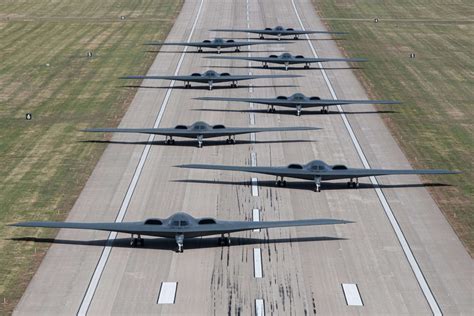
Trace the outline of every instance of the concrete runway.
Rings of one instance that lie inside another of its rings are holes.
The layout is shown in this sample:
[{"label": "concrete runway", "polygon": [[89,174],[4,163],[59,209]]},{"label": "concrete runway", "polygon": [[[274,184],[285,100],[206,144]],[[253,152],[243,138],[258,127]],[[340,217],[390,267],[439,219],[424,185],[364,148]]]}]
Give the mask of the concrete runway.
[{"label": "concrete runway", "polygon": [[[145,80],[121,123],[120,127],[169,127],[201,120],[213,124],[222,123],[228,126],[317,126],[325,129],[319,131],[257,134],[254,144],[248,135],[239,137],[236,145],[226,145],[224,141],[205,141],[203,149],[198,149],[195,142],[177,140],[183,146],[167,146],[159,136],[152,143],[147,135],[116,134],[100,160],[70,214],[67,221],[133,221],[153,217],[164,218],[177,211],[186,211],[195,216],[210,216],[222,219],[251,220],[253,208],[261,209],[261,220],[317,218],[336,218],[356,221],[347,225],[296,228],[234,234],[231,247],[219,247],[214,237],[185,241],[183,254],[176,253],[174,240],[147,238],[145,248],[129,248],[129,235],[119,234],[111,247],[104,248],[109,234],[104,232],[61,230],[15,310],[15,314],[51,315],[56,314],[181,314],[190,315],[255,314],[255,299],[263,299],[265,314],[437,314],[473,314],[473,262],[417,176],[378,177],[381,190],[407,242],[421,273],[420,281],[382,205],[380,198],[369,179],[361,179],[361,189],[348,189],[344,182],[323,182],[322,193],[315,193],[313,183],[288,179],[288,188],[274,187],[274,177],[258,176],[258,196],[252,196],[249,174],[172,168],[173,165],[188,163],[251,164],[251,153],[255,152],[257,165],[282,165],[320,159],[329,163],[363,167],[363,161],[337,108],[332,107],[329,115],[319,114],[319,110],[305,111],[297,118],[291,110],[267,114],[265,106],[192,100],[197,96],[272,97],[297,92],[331,98],[326,80],[319,69],[283,71],[247,68],[248,62],[204,59],[191,48],[182,56],[180,47],[163,47],[148,74],[187,74],[204,71],[212,67],[216,70],[240,74],[297,73],[306,77],[290,79],[260,80],[241,83],[237,89],[203,88],[184,89],[179,81],[169,90],[169,81]],[[202,40],[218,36],[247,38],[246,33],[222,34],[207,31],[212,28],[256,28],[279,25],[300,28],[297,11],[305,28],[323,30],[324,26],[308,0],[280,1],[261,0],[254,1],[188,0],[166,41]],[[374,107],[367,105],[343,106],[349,126],[372,168],[410,168],[409,163],[388,131]],[[326,75],[337,97],[343,99],[364,99],[368,96],[347,64],[327,63]],[[312,56],[309,41],[301,40],[291,45],[253,46],[250,53],[255,56],[266,56],[277,50]],[[178,282],[175,304],[159,305],[157,301],[162,282]],[[347,306],[341,283],[356,283],[364,306]],[[333,40],[312,41],[319,57],[342,56]],[[263,278],[254,278],[254,248],[261,248]],[[83,139],[101,139],[101,135],[86,134]],[[388,106],[387,110],[396,110],[398,106]],[[313,34],[312,38],[330,38]],[[428,287],[423,292],[423,279]],[[246,47],[241,55],[249,55]]]}]

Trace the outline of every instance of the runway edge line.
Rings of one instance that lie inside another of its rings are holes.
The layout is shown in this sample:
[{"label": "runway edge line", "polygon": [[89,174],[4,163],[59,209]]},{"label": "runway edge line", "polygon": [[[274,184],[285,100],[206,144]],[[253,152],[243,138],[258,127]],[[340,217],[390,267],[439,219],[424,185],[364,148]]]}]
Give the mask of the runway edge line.
[{"label": "runway edge line", "polygon": [[[371,183],[374,185],[376,193],[383,208],[389,220],[402,248],[412,270],[423,293],[429,305],[431,310],[434,315],[442,315],[442,312],[420,268],[412,251],[390,206],[378,184],[378,182],[375,177],[370,177]],[[359,156],[365,168],[370,170],[370,165],[354,132],[349,122],[340,105],[337,105],[338,110]],[[318,63],[327,86],[334,100],[338,99],[334,89],[321,63]],[[303,30],[305,29],[295,4],[295,0],[291,0],[292,4],[300,25]],[[305,34],[308,43],[312,51],[313,55],[317,58],[319,57],[311,42],[308,34]]]},{"label": "runway edge line", "polygon": [[[89,308],[96,290],[110,254],[113,241],[117,237],[117,232],[112,232],[107,239],[107,243],[103,250],[90,282],[77,313],[78,316],[83,316],[87,314]],[[151,147],[150,143],[154,140],[154,135],[150,135],[148,139],[148,143],[141,154],[139,162],[136,168],[126,194],[116,218],[115,222],[122,222],[127,210],[142,171]],[[154,128],[158,128],[169,100],[175,81],[173,80],[170,84],[163,101],[159,112],[154,124]],[[204,0],[201,0],[196,17],[192,26],[191,31],[187,39],[188,43],[191,39],[200,15]],[[188,47],[186,46],[182,52],[175,71],[175,75],[177,75],[180,69]]]}]

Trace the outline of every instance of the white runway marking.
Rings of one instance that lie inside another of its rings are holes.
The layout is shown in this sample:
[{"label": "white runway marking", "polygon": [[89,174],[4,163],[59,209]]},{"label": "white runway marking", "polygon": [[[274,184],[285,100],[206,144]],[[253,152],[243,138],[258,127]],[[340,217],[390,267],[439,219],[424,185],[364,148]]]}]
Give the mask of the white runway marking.
[{"label": "white runway marking", "polygon": [[[404,235],[395,217],[391,208],[382,191],[378,186],[378,182],[375,177],[370,177],[370,181],[374,185],[376,193],[391,224],[400,243],[402,248],[420,287],[434,315],[442,315],[440,308],[416,260]],[[358,154],[365,168],[370,170],[370,165],[355,135],[349,122],[340,105],[337,105],[338,110],[343,120],[345,126],[350,136]],[[337,100],[338,99],[334,89],[321,63],[318,63],[318,67],[320,68],[325,81],[333,99]],[[305,29],[295,4],[294,0],[292,0],[292,4],[300,25],[303,30]],[[306,33],[306,38],[314,56],[317,58],[319,57],[314,48],[307,34]]]},{"label": "white runway marking", "polygon": [[253,249],[254,259],[254,277],[257,278],[261,278],[263,277],[262,264],[261,253],[261,249],[259,248],[255,248]]},{"label": "white runway marking", "polygon": [[255,152],[251,152],[251,164],[252,166],[256,166],[257,164],[257,157]]},{"label": "white runway marking", "polygon": [[253,197],[257,197],[259,196],[258,187],[258,182],[257,178],[252,178],[251,181],[252,191],[252,195]]},{"label": "white runway marking", "polygon": [[[117,232],[111,232],[108,237],[106,246],[104,248],[87,289],[78,311],[77,315],[82,316],[87,314],[89,308],[110,254],[113,241],[117,237]],[[117,216],[115,222],[122,222],[127,210],[142,171],[151,147],[150,143],[145,147],[142,153],[137,167],[135,171],[128,189]],[[159,125],[169,100],[175,81],[173,80],[170,84],[153,127],[157,128]],[[203,4],[203,0],[201,0],[199,8],[190,33],[187,40],[189,42],[194,32]],[[185,47],[178,62],[174,75],[177,75],[179,71],[188,47]],[[154,135],[150,135],[148,139],[148,143],[152,142],[154,138]]]},{"label": "white runway marking", "polygon": [[159,296],[157,303],[160,304],[173,304],[175,303],[177,284],[177,282],[162,282],[161,285]]},{"label": "white runway marking", "polygon": [[[253,209],[252,214],[252,218],[253,222],[259,222],[260,220],[260,210],[258,209]],[[259,232],[262,230],[258,229],[254,229],[253,232]]]},{"label": "white runway marking", "polygon": [[347,305],[352,306],[363,306],[363,304],[358,288],[356,284],[353,284],[343,283],[342,286],[346,301]]},{"label": "white runway marking", "polygon": [[255,312],[256,316],[263,316],[265,315],[264,306],[264,300],[262,299],[256,299],[255,302]]}]

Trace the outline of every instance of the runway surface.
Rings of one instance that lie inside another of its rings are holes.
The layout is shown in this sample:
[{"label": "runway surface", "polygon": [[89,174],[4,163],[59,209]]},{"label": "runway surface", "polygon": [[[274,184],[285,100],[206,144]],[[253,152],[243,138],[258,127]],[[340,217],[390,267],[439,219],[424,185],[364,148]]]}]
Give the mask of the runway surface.
[{"label": "runway surface", "polygon": [[[185,211],[197,217],[210,216],[222,219],[252,220],[253,210],[258,208],[261,220],[335,218],[356,221],[347,225],[296,228],[234,234],[231,247],[219,247],[215,237],[184,241],[184,253],[176,253],[174,240],[148,238],[144,248],[130,248],[128,235],[88,231],[61,230],[15,310],[16,315],[31,314],[187,314],[206,315],[271,313],[280,314],[473,314],[473,262],[417,176],[379,177],[378,192],[369,179],[361,179],[361,189],[349,189],[344,182],[324,182],[321,193],[314,193],[314,183],[288,179],[288,188],[275,187],[273,177],[227,172],[179,169],[171,166],[188,163],[211,163],[241,165],[282,165],[320,159],[332,164],[378,168],[410,168],[409,163],[384,125],[375,108],[369,105],[343,106],[344,116],[333,107],[330,114],[320,114],[318,110],[304,110],[300,118],[288,109],[268,114],[265,106],[191,100],[198,96],[271,97],[299,92],[324,98],[359,99],[369,98],[354,75],[355,70],[341,63],[327,63],[325,74],[319,69],[299,70],[260,69],[260,64],[247,62],[203,59],[192,47],[184,54],[177,47],[163,47],[148,74],[188,74],[212,69],[239,74],[297,73],[304,78],[245,81],[235,89],[221,89],[217,84],[212,92],[200,84],[186,90],[180,82],[145,80],[121,123],[120,127],[170,127],[200,120],[228,126],[318,126],[324,130],[238,136],[236,145],[226,145],[224,139],[205,141],[203,149],[197,148],[195,141],[175,140],[184,146],[165,145],[162,137],[150,138],[146,135],[115,134],[70,214],[67,221],[133,221],[153,217],[164,218],[178,211]],[[309,1],[227,1],[187,0],[166,41],[202,40],[218,36],[248,38],[245,33],[225,34],[207,31],[212,28],[258,28],[277,25],[320,30],[325,28]],[[259,46],[244,49],[240,55],[264,56],[283,50],[312,57],[313,53],[308,41],[300,40],[291,45]],[[322,57],[342,57],[333,40],[312,41],[316,54]],[[174,304],[157,304],[162,282],[178,282]],[[342,284],[356,284],[363,306],[350,306]],[[261,277],[256,278],[255,258],[260,253]],[[258,187],[251,189],[251,177],[258,178]],[[88,135],[84,139],[101,139],[100,135]],[[329,39],[325,34],[309,37]]]}]

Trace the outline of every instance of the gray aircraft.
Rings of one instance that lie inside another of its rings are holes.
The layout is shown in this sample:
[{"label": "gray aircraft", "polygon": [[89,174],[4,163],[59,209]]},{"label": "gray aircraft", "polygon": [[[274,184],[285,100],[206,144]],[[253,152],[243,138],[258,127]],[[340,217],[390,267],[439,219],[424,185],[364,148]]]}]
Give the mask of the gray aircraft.
[{"label": "gray aircraft", "polygon": [[173,128],[94,128],[82,130],[86,132],[108,132],[131,133],[140,133],[162,135],[166,136],[165,141],[168,144],[175,144],[173,137],[179,137],[197,139],[198,147],[202,148],[203,140],[209,138],[227,136],[226,143],[230,144],[235,143],[235,135],[264,132],[285,131],[317,130],[321,128],[311,127],[258,127],[226,127],[223,125],[210,125],[205,122],[199,121],[189,125],[178,125]]},{"label": "gray aircraft", "polygon": [[[169,238],[174,238],[177,244],[177,252],[183,252],[184,239],[204,236],[217,235],[221,235],[219,242],[220,245],[230,245],[230,233],[250,230],[283,227],[347,224],[353,222],[344,220],[332,219],[314,219],[279,221],[225,221],[207,217],[205,218],[196,218],[184,212],[178,212],[165,219],[153,218],[138,222],[109,222],[95,223],[73,222],[22,222],[9,225],[9,226],[59,228],[93,230],[98,230],[131,234],[130,246],[144,246],[144,241],[141,235]],[[227,233],[227,237],[223,236]]]},{"label": "gray aircraft", "polygon": [[354,188],[358,187],[359,183],[358,179],[362,177],[389,175],[416,174],[455,174],[460,173],[447,170],[432,169],[418,170],[411,169],[407,170],[374,169],[349,168],[344,165],[329,165],[320,160],[314,160],[304,165],[298,164],[291,164],[287,166],[273,167],[245,166],[232,166],[204,164],[194,164],[180,165],[175,167],[186,168],[220,170],[247,172],[264,174],[276,176],[276,186],[286,186],[285,177],[301,179],[314,181],[316,188],[316,192],[320,192],[321,188],[321,181],[343,179],[350,179],[347,185]]},{"label": "gray aircraft", "polygon": [[272,44],[288,44],[292,42],[270,41],[236,41],[232,39],[226,40],[222,38],[216,38],[212,40],[206,40],[199,42],[153,42],[145,43],[145,45],[164,46],[164,45],[175,46],[188,46],[197,47],[197,52],[203,52],[202,48],[206,48],[217,49],[217,53],[220,55],[221,49],[230,48],[235,48],[235,52],[240,52],[240,47],[245,46],[253,45]]},{"label": "gray aircraft", "polygon": [[286,71],[290,65],[304,64],[303,69],[309,69],[311,63],[334,62],[365,62],[369,60],[362,58],[308,58],[301,55],[297,55],[295,56],[289,53],[284,53],[280,55],[271,55],[267,57],[263,57],[225,56],[210,56],[204,58],[216,59],[239,60],[244,60],[251,61],[262,62],[262,67],[267,69],[269,63],[284,65]]},{"label": "gray aircraft", "polygon": [[278,106],[297,109],[295,110],[298,117],[301,113],[303,108],[321,107],[321,113],[328,113],[328,107],[330,106],[352,104],[399,104],[402,102],[387,100],[348,100],[322,99],[317,96],[308,97],[301,93],[296,93],[290,96],[279,96],[275,98],[241,98],[219,97],[199,97],[194,99],[202,100],[225,101],[243,102],[252,103],[264,104],[268,105],[268,112],[275,112],[275,106]]},{"label": "gray aircraft", "polygon": [[176,76],[172,75],[168,76],[130,76],[120,77],[120,79],[154,79],[175,80],[184,82],[186,88],[191,88],[191,82],[204,83],[209,85],[209,90],[212,90],[213,84],[216,83],[231,82],[231,88],[237,87],[237,82],[244,80],[260,79],[269,78],[287,78],[302,77],[298,75],[232,75],[229,73],[219,73],[213,70],[209,70],[203,73],[194,73],[190,75],[184,76]]},{"label": "gray aircraft", "polygon": [[299,35],[310,34],[328,34],[343,35],[349,33],[343,32],[317,31],[309,30],[304,30],[291,28],[287,28],[282,26],[277,26],[272,28],[268,27],[263,29],[212,29],[209,31],[226,32],[238,32],[258,34],[260,39],[264,39],[265,35],[273,36],[277,36],[279,41],[283,36],[292,36],[295,40],[299,39]]}]

